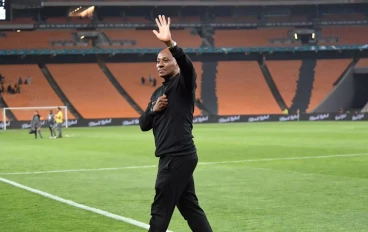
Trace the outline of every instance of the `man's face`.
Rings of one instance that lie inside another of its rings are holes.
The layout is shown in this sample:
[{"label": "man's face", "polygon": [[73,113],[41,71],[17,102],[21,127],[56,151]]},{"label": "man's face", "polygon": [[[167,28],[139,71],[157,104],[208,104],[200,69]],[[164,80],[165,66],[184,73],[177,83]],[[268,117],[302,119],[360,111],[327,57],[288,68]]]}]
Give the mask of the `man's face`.
[{"label": "man's face", "polygon": [[170,77],[174,76],[176,74],[178,67],[177,63],[175,59],[170,52],[171,51],[165,50],[164,50],[160,52],[157,58],[157,62],[156,66],[158,71],[159,76],[163,78]]},{"label": "man's face", "polygon": [[34,115],[37,115],[37,112],[34,112]]}]

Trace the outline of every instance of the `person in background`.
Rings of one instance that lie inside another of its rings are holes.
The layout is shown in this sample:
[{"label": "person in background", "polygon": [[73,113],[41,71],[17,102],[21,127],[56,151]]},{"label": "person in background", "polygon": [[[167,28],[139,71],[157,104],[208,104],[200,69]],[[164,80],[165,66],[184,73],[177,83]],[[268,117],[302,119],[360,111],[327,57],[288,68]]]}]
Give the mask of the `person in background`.
[{"label": "person in background", "polygon": [[56,124],[55,115],[54,115],[52,110],[50,110],[50,112],[48,116],[47,121],[49,127],[50,133],[51,134],[50,138],[56,138],[55,128]]},{"label": "person in background", "polygon": [[35,111],[34,115],[31,122],[31,129],[30,134],[35,134],[35,139],[37,139],[37,134],[39,134],[42,139],[43,137],[42,138],[41,125],[41,117],[38,112],[39,111]]},{"label": "person in background", "polygon": [[15,93],[20,93],[21,85],[18,84],[15,90]]},{"label": "person in background", "polygon": [[13,89],[10,84],[9,84],[7,88],[7,92],[9,93],[13,93],[11,94],[15,93]]},{"label": "person in background", "polygon": [[55,117],[56,122],[58,131],[58,135],[57,138],[62,138],[62,128],[63,118],[63,114],[60,107],[58,107],[58,112]]},{"label": "person in background", "polygon": [[29,75],[27,79],[27,84],[30,85],[32,81],[32,79]]},{"label": "person in background", "polygon": [[18,85],[22,85],[23,83],[22,77],[19,77],[18,81]]}]

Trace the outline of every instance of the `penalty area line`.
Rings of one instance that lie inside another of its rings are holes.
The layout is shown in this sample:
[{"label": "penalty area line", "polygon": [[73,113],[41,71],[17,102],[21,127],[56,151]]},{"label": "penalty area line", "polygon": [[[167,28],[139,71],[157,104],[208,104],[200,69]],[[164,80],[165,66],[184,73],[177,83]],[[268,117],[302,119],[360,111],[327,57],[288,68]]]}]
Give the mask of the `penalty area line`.
[{"label": "penalty area line", "polygon": [[[335,155],[313,156],[290,157],[278,158],[251,159],[241,160],[225,161],[203,162],[199,162],[198,165],[209,165],[224,164],[241,163],[262,162],[290,160],[296,160],[319,159],[324,159],[344,157],[368,156],[368,154],[337,154]],[[18,172],[0,173],[0,175],[22,175],[43,174],[60,173],[79,172],[102,171],[117,170],[134,169],[157,168],[157,165],[147,165],[143,166],[133,166],[119,167],[105,168],[83,169],[56,170],[44,171],[22,172]]]},{"label": "penalty area line", "polygon": [[[18,183],[7,179],[3,178],[0,177],[0,181],[21,189],[34,193],[53,200],[69,205],[74,207],[92,212],[106,217],[125,222],[126,223],[148,230],[150,226],[148,224],[129,218],[125,217],[115,214],[96,208],[95,208],[85,205],[69,200],[59,197],[55,195],[32,188]],[[167,230],[167,232],[173,232],[168,230]]]}]

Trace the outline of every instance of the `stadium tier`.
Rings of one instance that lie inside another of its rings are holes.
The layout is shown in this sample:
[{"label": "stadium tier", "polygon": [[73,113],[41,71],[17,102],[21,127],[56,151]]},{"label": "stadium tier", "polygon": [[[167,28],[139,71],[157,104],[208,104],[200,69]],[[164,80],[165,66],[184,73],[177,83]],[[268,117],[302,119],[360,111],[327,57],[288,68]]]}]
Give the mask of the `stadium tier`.
[{"label": "stadium tier", "polygon": [[219,115],[251,114],[276,113],[282,113],[270,91],[258,65],[256,61],[223,61],[218,63],[217,83],[216,87],[218,100],[218,111]]},{"label": "stadium tier", "polygon": [[[71,14],[88,8],[81,6],[77,8],[71,7],[67,13],[52,14],[45,12],[38,15],[18,13],[12,18],[12,22],[4,21],[0,23],[5,28],[0,34],[0,49],[6,57],[19,55],[21,61],[11,58],[6,63],[17,63],[17,65],[2,65],[0,71],[6,78],[5,87],[10,82],[15,84],[19,76],[24,77],[31,76],[33,80],[31,85],[22,85],[20,93],[12,94],[4,93],[0,103],[1,107],[71,105],[69,118],[101,119],[106,118],[137,118],[146,107],[150,97],[155,88],[161,85],[162,81],[158,76],[155,66],[155,53],[166,46],[153,35],[155,15],[170,13],[173,24],[178,23],[170,32],[181,47],[187,49],[197,72],[196,100],[194,115],[280,114],[286,107],[291,112],[299,111],[310,113],[326,100],[348,67],[366,67],[367,59],[362,59],[355,65],[355,55],[346,55],[344,51],[362,52],[359,56],[364,57],[368,39],[367,15],[359,9],[345,8],[334,11],[319,7],[319,13],[310,8],[306,9],[309,13],[304,14],[304,8],[295,8],[286,10],[269,8],[226,7],[192,8],[193,12],[183,9],[174,13],[167,7],[147,7],[140,10],[132,6],[129,11],[117,7],[115,12],[103,7],[93,9],[96,14],[88,16]],[[14,117],[19,120],[28,120],[29,113],[14,111]],[[42,72],[37,64],[45,64],[51,73]],[[22,25],[16,29],[9,30],[9,23]],[[155,84],[148,79],[150,73],[155,80]],[[339,22],[341,18],[354,25]],[[52,60],[49,61],[46,54],[52,54]],[[33,24],[33,28],[29,27],[25,30],[26,24]],[[305,22],[297,26],[294,22]],[[317,53],[324,51],[323,56]],[[96,53],[100,54],[97,60]]]},{"label": "stadium tier", "polygon": [[297,83],[299,79],[300,73],[300,69],[302,62],[301,60],[295,60],[293,61],[267,61],[267,65],[275,83],[275,84],[284,100],[286,106],[291,107],[297,90]]},{"label": "stadium tier", "polygon": [[[128,93],[143,110],[147,109],[147,105],[153,92],[157,86],[153,88],[147,77],[149,75],[156,79],[158,87],[162,84],[163,80],[157,76],[157,70],[153,62],[145,63],[108,63],[107,66],[118,81],[124,87]],[[194,62],[197,74],[197,82],[196,97],[200,99],[201,93],[202,64],[199,62]],[[196,106],[195,108],[194,115],[197,116],[201,114],[200,110]],[[141,84],[141,77],[145,77],[145,84]]]},{"label": "stadium tier", "polygon": [[368,67],[368,59],[362,59],[357,63],[356,67]]},{"label": "stadium tier", "polygon": [[[153,37],[153,33],[152,30],[124,30],[118,29],[120,30],[104,30],[103,32],[107,35],[109,39],[114,40],[133,40],[137,43],[133,45],[125,45],[122,47],[151,48],[164,48],[163,44],[159,41]],[[172,36],[176,38],[180,38],[182,47],[195,48],[200,48],[202,41],[200,36],[191,34],[191,30],[172,30]]]},{"label": "stadium tier", "polygon": [[[274,44],[270,43],[270,39],[275,39],[286,38],[289,28],[261,28],[259,29],[252,29],[244,30],[246,29],[234,30],[216,30],[214,35],[215,47],[236,47],[265,46],[284,46],[284,45],[277,43]],[[285,44],[285,46],[290,46],[290,44]]]},{"label": "stadium tier", "polygon": [[[7,90],[9,85],[13,88],[18,82],[19,77],[22,77],[23,84],[20,87],[20,93],[16,94],[12,94],[8,93],[3,94],[3,98],[6,103],[9,107],[28,107],[51,106],[60,106],[64,105],[49,84],[45,78],[43,74],[37,65],[0,65],[0,72],[5,78],[4,85]],[[14,110],[13,112],[15,116],[18,120],[30,120],[34,114],[34,110]],[[50,112],[47,110],[39,110],[42,116],[43,114],[45,116]],[[28,77],[31,77],[31,84],[24,84]],[[73,115],[69,113],[69,118],[74,119]]]},{"label": "stadium tier", "polygon": [[366,44],[368,40],[368,27],[366,26],[351,25],[349,26],[334,26],[322,27],[322,35],[325,37],[334,37],[338,38],[338,42],[332,42],[328,43],[324,42],[320,43],[320,45],[341,44],[345,45],[354,44]]},{"label": "stadium tier", "polygon": [[84,118],[102,118],[137,117],[138,114],[132,107],[118,92],[106,77],[97,64],[54,64],[52,65],[48,65],[48,67],[55,80],[64,92],[70,101],[76,108]]},{"label": "stadium tier", "polygon": [[[0,49],[47,49],[56,48],[51,46],[51,42],[56,41],[73,41],[72,34],[73,31],[67,30],[49,30],[43,31],[39,31],[32,31],[10,32],[6,32],[5,37],[1,38]],[[68,47],[62,46],[66,49]],[[75,48],[73,45],[71,48]]]},{"label": "stadium tier", "polygon": [[[47,64],[51,75],[75,109],[80,113],[83,118],[134,118],[140,115],[109,80],[97,64]],[[351,59],[341,59],[319,60],[308,59],[310,60],[276,61],[265,61],[278,91],[288,108],[298,109],[311,113],[324,100],[333,89],[335,83],[351,63]],[[276,114],[281,113],[283,109],[277,104],[270,87],[262,73],[261,69],[256,61],[219,61],[215,73],[216,86],[214,90],[217,98],[218,110],[218,115],[255,114]],[[13,107],[27,107],[67,105],[61,101],[37,65],[1,65],[1,74],[6,77],[4,84],[6,88],[9,84],[13,87],[18,81],[18,77],[23,77],[23,83],[28,76],[32,77],[32,84],[22,84],[19,95],[7,93],[3,94],[3,99],[7,105]],[[124,63],[106,63],[107,67],[119,83],[142,110],[146,109],[149,99],[155,88],[162,84],[162,79],[158,77],[154,62],[136,63],[122,62]],[[196,99],[206,99],[205,94],[210,94],[211,90],[201,91],[206,87],[202,85],[202,78],[210,79],[210,72],[204,73],[202,69],[202,62],[193,62],[198,74],[196,94]],[[33,112],[22,111],[14,111],[15,117],[19,120],[28,120]],[[198,116],[204,114],[196,105],[194,115]],[[156,87],[147,79],[150,74],[156,81]],[[363,60],[356,66],[367,66],[367,60]],[[70,119],[76,118],[69,111]],[[141,77],[145,77],[145,84],[141,82]],[[311,89],[306,91],[306,87]]]},{"label": "stadium tier", "polygon": [[351,62],[351,59],[338,59],[334,60],[318,60],[315,69],[315,76],[313,85],[313,89],[311,94],[310,103],[307,111],[312,112],[318,104],[322,102],[333,89],[334,87],[333,85],[342,74]]},{"label": "stadium tier", "polygon": [[[74,30],[64,30],[45,30],[12,32],[6,31],[1,33],[5,36],[1,37],[0,49],[59,49],[70,48],[75,49],[84,48],[93,48],[91,40],[82,38],[77,33],[87,33]],[[244,47],[248,48],[255,47],[293,47],[302,45],[300,41],[294,41],[292,32],[294,28],[260,28],[258,29],[215,29],[213,37],[214,47]],[[102,37],[97,37],[95,42],[98,47],[103,48],[164,48],[163,44],[153,38],[152,30],[116,29],[107,29],[95,31],[101,33]],[[368,40],[368,26],[327,26],[322,28],[321,40],[317,45],[364,45]],[[207,38],[199,35],[195,30],[188,29],[172,30],[173,36],[180,39],[182,48],[198,48],[203,47],[204,42]],[[55,46],[56,42],[59,45]]]}]

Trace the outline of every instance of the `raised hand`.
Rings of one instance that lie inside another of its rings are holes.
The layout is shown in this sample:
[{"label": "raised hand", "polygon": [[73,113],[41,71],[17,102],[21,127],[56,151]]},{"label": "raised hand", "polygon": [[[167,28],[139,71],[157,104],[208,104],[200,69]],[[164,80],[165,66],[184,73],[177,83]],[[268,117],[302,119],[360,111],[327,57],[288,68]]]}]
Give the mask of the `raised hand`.
[{"label": "raised hand", "polygon": [[170,45],[172,42],[172,40],[170,30],[170,25],[171,21],[169,17],[167,20],[167,22],[164,15],[159,15],[155,20],[158,27],[159,31],[155,30],[153,30],[153,32],[159,40],[170,46]]},{"label": "raised hand", "polygon": [[166,95],[162,95],[164,96],[160,96],[156,102],[156,103],[153,108],[153,111],[156,113],[163,111],[166,107],[167,108],[168,103],[168,99],[167,99]]}]

